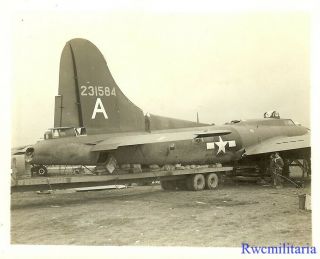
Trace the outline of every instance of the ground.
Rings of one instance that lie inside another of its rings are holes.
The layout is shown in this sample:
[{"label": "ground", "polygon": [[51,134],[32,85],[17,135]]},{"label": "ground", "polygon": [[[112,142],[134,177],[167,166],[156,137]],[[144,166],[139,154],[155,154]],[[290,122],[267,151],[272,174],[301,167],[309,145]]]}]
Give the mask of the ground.
[{"label": "ground", "polygon": [[284,242],[296,245],[312,244],[311,235],[311,212],[299,209],[298,194],[310,192],[310,187],[299,189],[289,186],[279,189],[253,184],[243,183],[238,185],[227,185],[220,189],[212,191],[208,190],[199,192],[183,191],[162,191],[159,185],[149,186],[137,186],[125,189],[84,192],[58,191],[48,194],[38,194],[34,192],[12,193],[11,214],[11,244],[105,245],[174,246],[220,247],[239,247],[244,242],[254,245],[277,245]]}]

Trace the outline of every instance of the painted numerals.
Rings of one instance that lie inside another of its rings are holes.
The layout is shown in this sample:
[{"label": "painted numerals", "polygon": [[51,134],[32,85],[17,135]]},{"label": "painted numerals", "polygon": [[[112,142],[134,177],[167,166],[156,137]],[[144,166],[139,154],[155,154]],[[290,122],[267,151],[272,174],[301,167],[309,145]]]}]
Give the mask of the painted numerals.
[{"label": "painted numerals", "polygon": [[80,87],[81,91],[81,96],[112,96],[110,95],[116,96],[116,91],[114,86],[111,90],[107,85],[106,87],[102,86],[87,86],[83,85]]}]

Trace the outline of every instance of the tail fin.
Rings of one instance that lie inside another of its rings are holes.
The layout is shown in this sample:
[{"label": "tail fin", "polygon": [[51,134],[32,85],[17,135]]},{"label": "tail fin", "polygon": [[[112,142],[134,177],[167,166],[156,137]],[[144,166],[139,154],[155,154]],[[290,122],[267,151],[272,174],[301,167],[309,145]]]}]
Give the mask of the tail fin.
[{"label": "tail fin", "polygon": [[82,39],[74,39],[66,43],[61,56],[60,65],[59,90],[59,96],[56,97],[55,126],[75,126],[86,127],[88,133],[115,132],[127,131],[144,130],[144,118],[143,111],[132,103],[121,91],[115,82],[109,70],[106,62],[100,51],[89,41]]},{"label": "tail fin", "polygon": [[[66,126],[85,127],[88,134],[134,131],[145,131],[145,118],[142,110],[131,102],[122,92],[115,82],[109,70],[106,62],[103,56],[96,46],[89,41],[84,39],[71,39],[65,46],[62,52],[60,63],[59,86],[58,96],[56,96],[55,105],[55,113],[54,126],[59,127]],[[197,123],[186,121],[183,123],[179,120],[170,119],[171,123],[168,124],[168,118],[158,116],[158,122],[156,127],[151,129],[177,128],[183,127],[198,126]],[[161,123],[161,118],[163,118],[164,123]]]}]

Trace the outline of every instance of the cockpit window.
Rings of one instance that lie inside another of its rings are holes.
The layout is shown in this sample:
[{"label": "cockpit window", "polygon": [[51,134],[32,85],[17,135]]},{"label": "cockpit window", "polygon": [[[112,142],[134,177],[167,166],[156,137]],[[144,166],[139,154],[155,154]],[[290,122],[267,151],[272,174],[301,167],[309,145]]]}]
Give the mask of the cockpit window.
[{"label": "cockpit window", "polygon": [[44,139],[50,139],[55,138],[53,139],[60,138],[74,136],[82,136],[86,135],[86,129],[83,127],[76,128],[70,127],[65,127],[60,128],[53,128],[46,131],[44,135]]},{"label": "cockpit window", "polygon": [[285,127],[286,126],[294,126],[295,124],[292,120],[288,119],[289,120],[284,120]]}]

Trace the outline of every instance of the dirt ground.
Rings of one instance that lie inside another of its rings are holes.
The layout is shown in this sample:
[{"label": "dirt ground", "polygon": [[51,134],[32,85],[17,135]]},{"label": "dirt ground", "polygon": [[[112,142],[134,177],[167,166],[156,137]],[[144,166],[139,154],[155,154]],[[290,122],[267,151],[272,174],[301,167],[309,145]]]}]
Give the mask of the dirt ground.
[{"label": "dirt ground", "polygon": [[298,195],[302,193],[310,193],[310,186],[300,189],[290,186],[279,189],[247,183],[226,185],[222,188],[214,191],[207,190],[198,192],[182,191],[162,191],[159,185],[151,186],[137,186],[125,189],[84,192],[56,191],[51,194],[38,194],[34,192],[18,193],[12,193],[11,216],[11,244],[48,244],[71,245],[99,245],[178,246],[217,247],[239,247],[244,242],[254,245],[277,245],[284,242],[296,245],[312,244],[311,235],[311,213],[299,209]]}]

